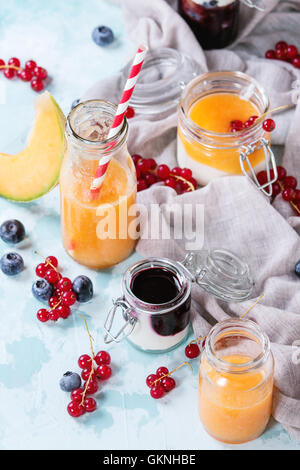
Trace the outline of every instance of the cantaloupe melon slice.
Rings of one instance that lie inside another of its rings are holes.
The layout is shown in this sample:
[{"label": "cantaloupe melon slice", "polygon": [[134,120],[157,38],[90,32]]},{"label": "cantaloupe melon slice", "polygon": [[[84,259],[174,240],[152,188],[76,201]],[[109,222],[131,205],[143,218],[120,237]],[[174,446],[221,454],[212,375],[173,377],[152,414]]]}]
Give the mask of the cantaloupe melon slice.
[{"label": "cantaloupe melon slice", "polygon": [[45,92],[36,99],[36,112],[34,126],[29,136],[26,148],[15,155],[11,155],[0,153],[0,196],[16,201],[23,202],[31,201],[43,195],[49,191],[57,184],[64,153],[64,135],[65,117],[54,99],[48,92]]}]

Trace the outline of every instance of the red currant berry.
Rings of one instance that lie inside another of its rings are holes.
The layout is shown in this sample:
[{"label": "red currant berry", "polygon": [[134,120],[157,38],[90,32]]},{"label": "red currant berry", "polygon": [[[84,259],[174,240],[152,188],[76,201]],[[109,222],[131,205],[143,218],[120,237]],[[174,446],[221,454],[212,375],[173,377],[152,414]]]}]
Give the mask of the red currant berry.
[{"label": "red currant berry", "polygon": [[300,68],[300,55],[299,55],[293,59],[292,62],[293,66],[297,68]]},{"label": "red currant berry", "polygon": [[31,83],[31,87],[34,91],[39,92],[43,90],[44,88],[44,86],[43,81],[35,77],[34,76],[31,80],[30,85]]},{"label": "red currant berry", "polygon": [[31,60],[28,60],[25,64],[25,69],[27,69],[33,71],[36,66],[37,65],[35,61]]},{"label": "red currant berry", "polygon": [[58,313],[57,309],[54,309],[49,312],[49,320],[56,322],[59,318],[59,311]]},{"label": "red currant berry", "polygon": [[[2,59],[0,59],[0,67],[3,67],[5,65],[5,61]],[[1,70],[3,70],[2,68]]]},{"label": "red currant berry", "polygon": [[260,185],[262,185],[266,184],[268,180],[268,176],[266,171],[260,171],[256,176],[258,181]]},{"label": "red currant berry", "polygon": [[165,367],[159,367],[156,372],[156,375],[159,377],[161,377],[168,374],[169,372],[169,370]]},{"label": "red currant berry", "polygon": [[275,48],[276,49],[280,49],[284,48],[283,49],[288,47],[288,44],[284,41],[280,41],[276,43]]},{"label": "red currant berry", "polygon": [[150,391],[151,397],[155,399],[159,399],[163,397],[165,393],[165,389],[164,388],[161,384],[157,384],[152,387],[151,387]]},{"label": "red currant berry", "polygon": [[290,59],[294,59],[298,54],[298,50],[296,46],[294,45],[288,45],[287,50],[287,57]]},{"label": "red currant berry", "polygon": [[251,120],[247,120],[246,122],[245,120],[244,126],[245,128],[249,128],[250,127],[253,125],[250,121]]},{"label": "red currant berry", "polygon": [[49,312],[45,309],[40,309],[39,311],[38,309],[37,316],[38,320],[42,322],[47,322],[49,319]]},{"label": "red currant berry", "polygon": [[238,132],[244,129],[244,125],[242,121],[240,120],[232,120],[230,124],[231,132]]},{"label": "red currant berry", "polygon": [[61,299],[63,304],[70,307],[71,306],[77,301],[76,296],[74,292],[72,291],[67,291],[62,294]]},{"label": "red currant berry", "polygon": [[32,78],[32,74],[29,70],[23,69],[25,70],[20,71],[20,73],[17,73],[19,77],[20,77],[22,81],[27,82],[29,82]]},{"label": "red currant berry", "polygon": [[177,184],[177,183],[175,179],[171,177],[167,178],[166,178],[164,182],[164,185],[172,188],[176,190]]},{"label": "red currant berry", "polygon": [[171,377],[166,377],[162,379],[161,384],[166,392],[169,392],[175,388],[176,384],[175,380]]},{"label": "red currant berry", "polygon": [[[81,373],[81,376],[84,381],[88,381],[89,377],[90,377],[91,369],[83,369]],[[93,372],[92,376],[91,381],[96,381],[97,378],[95,372]]]},{"label": "red currant berry", "polygon": [[272,132],[275,128],[276,127],[275,123],[273,119],[266,119],[263,123],[262,125],[263,129],[267,132]]},{"label": "red currant berry", "polygon": [[291,188],[296,189],[297,187],[297,179],[295,177],[291,176],[286,176],[282,181],[284,188]]},{"label": "red currant berry", "polygon": [[298,202],[299,200],[300,202],[300,191],[299,189],[295,189],[294,194],[294,200]]},{"label": "red currant berry", "polygon": [[59,280],[57,284],[57,288],[62,292],[67,292],[71,290],[72,288],[72,283],[70,279],[65,277]]},{"label": "red currant berry", "polygon": [[146,180],[142,178],[140,178],[137,182],[137,191],[139,192],[144,190],[148,188],[148,186]]},{"label": "red currant berry", "polygon": [[133,154],[132,157],[133,161],[136,167],[138,161],[143,158],[138,154]]},{"label": "red currant berry", "polygon": [[152,170],[156,169],[157,165],[156,161],[152,158],[150,158],[149,160],[148,158],[149,169]]},{"label": "red currant berry", "polygon": [[8,79],[12,79],[15,75],[15,70],[13,69],[4,69],[4,73],[3,71],[5,77]]},{"label": "red currant berry", "polygon": [[51,308],[57,307],[60,302],[60,301],[59,297],[55,296],[53,296],[49,298],[48,303]]},{"label": "red currant berry", "polygon": [[288,187],[282,191],[282,198],[286,201],[292,201],[294,197],[294,189],[290,187]]},{"label": "red currant berry", "polygon": [[70,416],[77,418],[78,417],[82,416],[85,412],[85,408],[79,402],[75,401],[71,401],[68,405],[67,410]]},{"label": "red currant berry", "polygon": [[94,398],[90,397],[89,397],[84,400],[84,404],[83,405],[86,412],[94,412],[97,408],[97,404]]},{"label": "red currant berry", "polygon": [[287,58],[287,48],[283,47],[281,48],[276,49],[275,53],[276,57],[276,59],[281,60],[286,60]]},{"label": "red currant berry", "polygon": [[72,391],[70,396],[72,401],[81,402],[82,400],[83,392],[84,392],[83,388],[78,388]]},{"label": "red currant berry", "polygon": [[183,168],[181,171],[181,175],[180,176],[187,180],[190,180],[192,177],[192,172],[191,170],[187,168]]},{"label": "red currant berry", "polygon": [[146,159],[142,158],[141,159],[140,158],[136,164],[136,168],[140,170],[141,173],[143,173],[147,171],[148,171],[148,164]]},{"label": "red currant berry", "polygon": [[18,58],[12,57],[14,58],[10,58],[8,62],[8,65],[14,66],[16,67],[20,67],[20,60]]},{"label": "red currant berry", "polygon": [[98,390],[99,388],[97,380],[93,380],[91,379],[87,386],[87,382],[85,382],[84,386],[84,390],[86,387],[86,393],[90,395],[95,394]]},{"label": "red currant berry", "polygon": [[175,175],[176,176],[181,176],[181,171],[183,170],[179,167],[174,167],[171,171],[171,176]]},{"label": "red currant berry", "polygon": [[36,66],[33,71],[33,75],[38,79],[43,80],[45,80],[48,76],[47,70],[42,67]]},{"label": "red currant berry", "polygon": [[199,356],[200,354],[200,349],[198,345],[199,344],[194,343],[190,343],[190,344],[186,346],[185,350],[185,354],[187,358],[193,359]]},{"label": "red currant berry", "polygon": [[135,112],[133,108],[130,106],[128,106],[128,107],[125,114],[127,119],[133,118],[135,116]]},{"label": "red currant berry", "polygon": [[144,178],[146,182],[148,187],[149,187],[156,183],[157,181],[156,176],[154,174],[150,173],[146,173],[144,176]]},{"label": "red currant berry", "polygon": [[46,259],[46,263],[52,267],[53,267],[57,268],[58,264],[58,261],[56,257],[52,256],[48,256]]},{"label": "red currant berry", "polygon": [[258,116],[254,115],[252,116],[250,116],[249,120],[248,118],[248,122],[251,122],[253,124],[258,118]]},{"label": "red currant berry", "polygon": [[37,266],[35,271],[37,276],[43,278],[44,278],[48,269],[48,267],[44,264],[46,263],[41,263],[38,265]]},{"label": "red currant berry", "polygon": [[278,180],[282,180],[286,177],[287,173],[286,169],[285,168],[281,166],[277,166],[278,178]]},{"label": "red currant berry", "polygon": [[106,364],[102,364],[96,369],[96,373],[98,377],[102,380],[106,380],[110,378],[112,374],[112,371],[110,367]]},{"label": "red currant berry", "polygon": [[55,284],[59,281],[60,277],[59,273],[53,269],[51,268],[49,269],[48,269],[45,275],[45,279],[51,284]]},{"label": "red currant berry", "polygon": [[[146,379],[146,383],[149,388],[151,388],[153,384],[158,378],[158,376],[154,374],[150,374]],[[158,381],[157,383],[159,383]]]},{"label": "red currant berry", "polygon": [[158,166],[157,171],[157,176],[161,179],[163,180],[167,179],[170,173],[170,170],[168,166],[164,164],[162,164]]},{"label": "red currant berry", "polygon": [[86,369],[91,370],[92,366],[92,360],[90,356],[86,354],[82,355],[81,355],[78,360],[78,364],[81,369]]},{"label": "red currant berry", "polygon": [[265,57],[268,59],[275,59],[276,57],[276,52],[273,50],[269,50],[265,53]]},{"label": "red currant berry", "polygon": [[187,182],[180,180],[177,182],[177,186],[176,189],[178,194],[181,194],[187,191],[188,187],[188,186]]},{"label": "red currant berry", "polygon": [[281,193],[281,189],[279,184],[276,182],[272,184],[272,196],[275,197],[279,194]]},{"label": "red currant berry", "polygon": [[65,319],[67,319],[69,316],[71,312],[70,307],[69,307],[65,305],[59,305],[56,309],[58,313],[60,318]]},{"label": "red currant berry", "polygon": [[105,351],[99,351],[96,355],[94,359],[97,365],[99,365],[104,364],[109,365],[111,361],[111,358],[109,353]]}]

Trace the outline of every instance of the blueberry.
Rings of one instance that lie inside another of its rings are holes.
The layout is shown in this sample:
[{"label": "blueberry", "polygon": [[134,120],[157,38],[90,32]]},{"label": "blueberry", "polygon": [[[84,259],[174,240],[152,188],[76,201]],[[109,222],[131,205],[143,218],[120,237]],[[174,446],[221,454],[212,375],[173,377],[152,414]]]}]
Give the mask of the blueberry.
[{"label": "blueberry", "polygon": [[59,385],[62,390],[67,392],[71,392],[76,389],[81,387],[81,377],[76,373],[69,371],[62,375],[64,376],[60,379]]},{"label": "blueberry", "polygon": [[95,43],[100,46],[105,46],[113,42],[114,38],[114,36],[113,32],[109,27],[103,26],[99,26],[95,28],[94,29],[92,33],[92,38]]},{"label": "blueberry", "polygon": [[24,267],[24,262],[22,257],[18,253],[12,252],[13,253],[8,253],[2,256],[1,260],[0,261],[0,266],[3,273],[9,276],[13,276],[16,275],[22,271]]},{"label": "blueberry", "polygon": [[300,260],[296,263],[295,268],[295,273],[300,279]]},{"label": "blueberry", "polygon": [[25,229],[23,225],[20,221],[13,219],[12,220],[8,220],[2,223],[0,227],[0,236],[1,238],[5,243],[14,244],[21,242],[25,237]]},{"label": "blueberry", "polygon": [[43,279],[38,279],[33,283],[32,288],[32,292],[35,298],[41,301],[48,301],[49,299],[53,294],[54,290],[53,285],[50,284],[47,280]]},{"label": "blueberry", "polygon": [[80,103],[80,99],[76,99],[72,102],[71,109],[71,110],[75,107]]},{"label": "blueberry", "polygon": [[73,282],[73,286],[72,288],[76,295],[77,301],[80,302],[86,302],[90,300],[93,296],[93,286],[92,281],[86,276],[83,275],[76,277]]}]

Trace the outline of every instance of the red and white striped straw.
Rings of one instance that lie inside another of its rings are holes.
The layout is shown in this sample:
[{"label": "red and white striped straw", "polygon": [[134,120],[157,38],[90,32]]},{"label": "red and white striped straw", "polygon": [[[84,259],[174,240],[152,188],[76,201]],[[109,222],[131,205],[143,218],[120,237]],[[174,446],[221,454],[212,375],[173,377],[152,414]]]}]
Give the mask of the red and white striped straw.
[{"label": "red and white striped straw", "polygon": [[[117,135],[122,127],[125,114],[127,109],[142,66],[144,61],[145,56],[147,52],[147,46],[139,46],[130,71],[122,96],[120,101],[110,130],[107,138],[109,139]],[[99,191],[103,183],[108,165],[109,165],[110,157],[109,155],[105,155],[99,160],[99,164],[93,181],[90,189],[95,192],[95,191]]]}]

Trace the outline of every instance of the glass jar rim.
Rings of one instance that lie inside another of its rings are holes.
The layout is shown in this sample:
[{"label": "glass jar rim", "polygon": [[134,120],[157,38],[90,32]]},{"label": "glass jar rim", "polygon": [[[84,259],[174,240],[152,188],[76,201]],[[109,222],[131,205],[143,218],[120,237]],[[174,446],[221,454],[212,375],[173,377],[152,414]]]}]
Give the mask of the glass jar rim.
[{"label": "glass jar rim", "polygon": [[[123,279],[123,293],[127,302],[133,307],[139,310],[139,312],[153,315],[158,314],[163,314],[169,312],[175,305],[179,306],[185,302],[190,295],[191,291],[191,282],[185,275],[183,269],[177,263],[165,258],[149,258],[140,261],[129,267],[124,274]],[[174,299],[165,303],[156,304],[145,302],[138,298],[133,292],[131,288],[131,282],[134,276],[143,269],[147,269],[156,268],[163,268],[171,270],[176,276],[180,283],[181,289]]]},{"label": "glass jar rim", "polygon": [[217,140],[218,138],[225,143],[225,139],[229,140],[248,139],[255,136],[262,127],[260,122],[255,124],[245,131],[245,129],[234,133],[229,132],[227,133],[216,132],[205,129],[196,124],[190,117],[185,105],[185,100],[191,90],[197,83],[201,82],[217,80],[223,78],[227,79],[234,78],[246,81],[250,81],[257,89],[262,97],[264,102],[264,107],[262,114],[268,111],[270,105],[269,100],[263,88],[257,80],[243,72],[219,71],[215,72],[207,72],[193,79],[186,87],[183,91],[181,97],[179,104],[179,115],[182,119],[186,128],[190,129],[193,134],[210,139]]},{"label": "glass jar rim", "polygon": [[99,141],[91,140],[82,137],[74,130],[74,121],[76,114],[83,110],[84,106],[90,106],[94,105],[106,112],[110,114],[111,120],[114,117],[117,109],[116,105],[108,101],[99,99],[91,99],[78,103],[70,112],[67,117],[66,124],[66,130],[68,134],[76,143],[91,149],[93,150],[102,151],[105,153],[116,150],[126,141],[128,133],[128,122],[125,115],[122,126],[116,135],[108,139],[104,139]]},{"label": "glass jar rim", "polygon": [[[259,368],[265,364],[271,352],[270,341],[268,337],[256,322],[248,319],[232,318],[217,323],[209,332],[206,339],[204,350],[208,361],[212,364],[215,369],[232,374],[244,374]],[[214,345],[222,334],[228,337],[235,334],[233,333],[237,331],[241,337],[244,331],[244,336],[255,340],[261,347],[261,352],[250,361],[241,363],[232,363],[216,356],[214,349]]]}]

